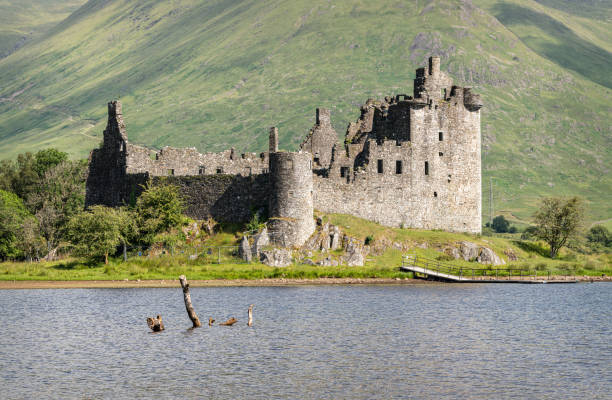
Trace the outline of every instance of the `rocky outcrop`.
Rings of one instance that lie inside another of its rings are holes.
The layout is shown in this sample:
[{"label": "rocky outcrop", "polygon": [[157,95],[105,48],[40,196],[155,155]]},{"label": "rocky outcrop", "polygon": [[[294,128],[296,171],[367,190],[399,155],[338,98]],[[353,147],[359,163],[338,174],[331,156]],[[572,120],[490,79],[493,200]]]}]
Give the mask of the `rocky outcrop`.
[{"label": "rocky outcrop", "polygon": [[243,236],[242,240],[240,244],[238,252],[239,252],[239,257],[243,260],[250,263],[252,261],[252,257],[251,248],[248,240],[246,236]]},{"label": "rocky outcrop", "polygon": [[317,263],[317,265],[322,266],[337,266],[339,265],[338,261],[332,259],[331,256],[329,256],[325,258]]},{"label": "rocky outcrop", "polygon": [[268,246],[270,242],[268,233],[267,228],[264,228],[261,232],[254,236],[252,250],[252,255],[257,258],[260,256],[260,253],[264,246]]},{"label": "rocky outcrop", "polygon": [[270,266],[277,267],[286,267],[292,264],[292,255],[290,250],[286,249],[280,249],[276,248],[271,250],[264,250],[260,252],[260,261],[265,264]]},{"label": "rocky outcrop", "polygon": [[317,220],[318,225],[314,234],[306,241],[302,247],[303,250],[335,250],[341,247],[342,239],[341,232],[339,227],[327,223],[323,224],[321,220]]},{"label": "rocky outcrop", "polygon": [[345,249],[346,255],[344,258],[344,262],[349,266],[364,266],[365,258],[363,254],[363,245],[355,239],[350,237],[346,237],[345,244]]},{"label": "rocky outcrop", "polygon": [[497,254],[487,247],[483,247],[480,249],[480,253],[477,259],[478,262],[482,264],[490,264],[495,266],[502,265],[506,264],[504,260],[500,258]]},{"label": "rocky outcrop", "polygon": [[459,247],[451,247],[445,249],[445,253],[456,259],[462,258],[466,261],[475,261],[482,264],[501,265],[506,264],[504,260],[500,257],[491,249],[471,242],[464,241],[459,243]]}]

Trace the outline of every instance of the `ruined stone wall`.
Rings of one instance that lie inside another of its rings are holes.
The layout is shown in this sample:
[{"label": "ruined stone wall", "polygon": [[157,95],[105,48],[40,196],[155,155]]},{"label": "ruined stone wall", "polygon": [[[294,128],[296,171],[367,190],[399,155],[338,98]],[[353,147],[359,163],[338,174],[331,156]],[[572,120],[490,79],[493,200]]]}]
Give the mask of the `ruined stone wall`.
[{"label": "ruined stone wall", "polygon": [[315,230],[315,224],[313,214],[313,189],[312,154],[305,152],[277,152],[270,154],[270,179],[269,220],[268,225],[272,240],[275,244],[285,247],[299,246],[305,242]]},{"label": "ruined stone wall", "polygon": [[267,172],[268,166],[268,153],[245,153],[239,154],[233,149],[217,153],[200,153],[194,148],[182,148],[164,147],[160,151],[155,152],[140,146],[129,144],[126,163],[128,173],[148,172],[153,176],[179,176],[225,174],[230,174],[247,176]]},{"label": "ruined stone wall", "polygon": [[332,156],[332,148],[338,141],[337,133],[333,128],[331,124],[330,111],[323,108],[316,108],[316,120],[315,125],[310,131],[306,138],[300,147],[300,150],[310,152],[313,156],[314,168],[329,168]]},{"label": "ruined stone wall", "polygon": [[186,214],[192,218],[201,220],[211,217],[217,221],[232,222],[246,222],[250,220],[254,212],[268,208],[270,190],[268,174],[261,174],[246,176],[218,174],[218,175],[177,176],[163,177],[153,177],[153,184],[158,184],[163,181],[169,184],[177,185],[185,201]]}]

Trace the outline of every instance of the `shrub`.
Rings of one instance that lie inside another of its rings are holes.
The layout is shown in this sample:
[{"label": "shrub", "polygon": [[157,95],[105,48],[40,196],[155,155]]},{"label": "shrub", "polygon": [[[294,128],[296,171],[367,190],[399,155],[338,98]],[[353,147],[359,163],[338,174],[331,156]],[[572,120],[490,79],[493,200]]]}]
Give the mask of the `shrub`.
[{"label": "shrub", "polygon": [[372,235],[368,235],[365,239],[365,245],[369,245],[374,242],[374,237]]},{"label": "shrub", "polygon": [[507,233],[509,228],[509,223],[502,214],[493,219],[491,226],[496,233]]}]

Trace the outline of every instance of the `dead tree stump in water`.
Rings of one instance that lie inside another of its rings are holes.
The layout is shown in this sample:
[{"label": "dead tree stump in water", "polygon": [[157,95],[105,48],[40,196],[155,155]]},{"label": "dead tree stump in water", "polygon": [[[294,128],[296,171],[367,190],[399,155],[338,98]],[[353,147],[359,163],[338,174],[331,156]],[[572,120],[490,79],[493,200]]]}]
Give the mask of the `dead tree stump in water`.
[{"label": "dead tree stump in water", "polygon": [[237,322],[238,320],[233,317],[224,322],[219,324],[221,326],[231,326]]},{"label": "dead tree stump in water", "polygon": [[252,304],[251,304],[248,309],[248,321],[247,325],[250,326],[254,325],[253,324],[253,315],[252,317],[253,309],[254,305]]},{"label": "dead tree stump in water", "polygon": [[189,284],[188,284],[185,276],[181,275],[179,278],[183,291],[185,304],[187,313],[193,324],[194,329],[201,326],[201,323],[193,308],[190,296],[189,289]]},{"label": "dead tree stump in water", "polygon": [[159,332],[164,330],[165,328],[163,324],[161,315],[157,315],[157,318],[153,318],[149,317],[147,319],[147,323],[150,328],[153,332]]}]

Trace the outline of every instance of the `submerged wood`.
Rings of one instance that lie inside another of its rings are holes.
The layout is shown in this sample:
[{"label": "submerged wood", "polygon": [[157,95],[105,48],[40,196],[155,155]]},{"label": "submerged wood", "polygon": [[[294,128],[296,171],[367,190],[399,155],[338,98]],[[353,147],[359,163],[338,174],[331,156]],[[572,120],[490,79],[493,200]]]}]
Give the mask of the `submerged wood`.
[{"label": "submerged wood", "polygon": [[183,289],[184,299],[185,304],[187,313],[193,324],[193,327],[200,327],[201,323],[193,308],[189,291],[189,284],[188,284],[185,276],[181,275],[179,278],[181,285]]},{"label": "submerged wood", "polygon": [[161,315],[157,315],[157,317],[155,318],[148,317],[147,319],[147,323],[150,329],[154,332],[159,332],[165,329],[164,324],[163,324]]},{"label": "submerged wood", "polygon": [[213,318],[209,317],[209,320],[208,325],[211,326],[214,324],[215,320]]},{"label": "submerged wood", "polygon": [[233,317],[224,322],[219,324],[219,325],[224,326],[231,326],[237,322],[238,320]]},{"label": "submerged wood", "polygon": [[252,326],[253,322],[253,309],[254,305],[252,304],[251,304],[248,309],[248,321],[247,325],[250,326]]}]

